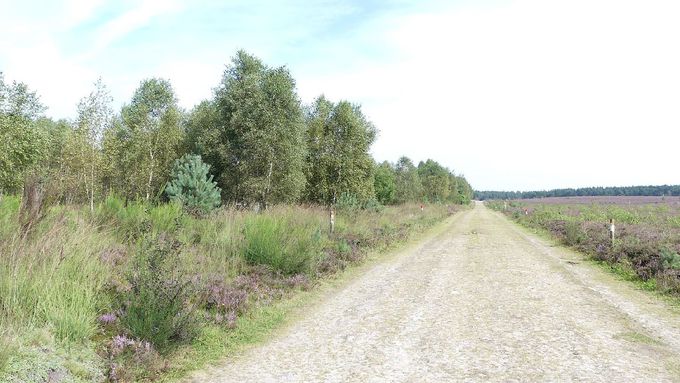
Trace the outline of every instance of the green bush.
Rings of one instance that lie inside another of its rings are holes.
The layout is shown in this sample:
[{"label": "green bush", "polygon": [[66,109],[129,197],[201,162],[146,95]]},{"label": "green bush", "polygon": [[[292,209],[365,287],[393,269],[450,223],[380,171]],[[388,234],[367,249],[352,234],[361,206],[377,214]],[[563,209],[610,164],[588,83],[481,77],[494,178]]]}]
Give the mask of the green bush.
[{"label": "green bush", "polygon": [[210,166],[201,161],[201,157],[197,155],[190,155],[188,154],[175,161],[174,167],[172,171],[172,180],[166,186],[165,191],[170,200],[179,202],[187,211],[193,214],[200,215],[206,214],[219,207],[221,202],[220,189],[213,180],[213,175],[208,176]]},{"label": "green bush", "polygon": [[267,265],[285,274],[308,273],[315,262],[319,258],[321,247],[321,235],[319,226],[303,222],[294,222],[288,217],[264,215],[258,215],[246,220],[244,230],[244,241],[242,249],[242,253],[247,263]]},{"label": "green bush", "polygon": [[133,337],[149,341],[159,350],[165,350],[172,342],[187,340],[194,335],[196,327],[194,310],[191,304],[193,293],[189,282],[182,272],[179,265],[179,249],[177,243],[171,240],[160,239],[154,243],[144,239],[134,260],[132,268],[127,278],[130,285],[129,291],[123,293],[122,300],[124,304],[121,322]]},{"label": "green bush", "polygon": [[173,233],[183,226],[183,215],[182,206],[176,203],[169,203],[167,204],[161,204],[149,210],[149,217],[153,231],[160,233]]},{"label": "green bush", "polygon": [[95,211],[95,214],[100,224],[114,223],[118,223],[120,219],[121,211],[125,209],[124,202],[121,198],[109,193],[103,202],[98,205]]},{"label": "green bush", "polygon": [[370,212],[379,213],[383,211],[384,210],[384,206],[377,200],[373,198],[371,198],[366,201],[363,206],[364,209]]},{"label": "green bush", "polygon": [[663,269],[669,269],[680,270],[680,255],[666,248],[662,248],[660,253],[662,264]]},{"label": "green bush", "polygon": [[340,239],[337,243],[336,249],[339,254],[344,255],[350,254],[352,251],[352,249],[349,243],[344,239]]},{"label": "green bush", "polygon": [[340,196],[336,202],[335,206],[338,211],[349,213],[356,212],[361,208],[361,204],[356,196],[356,195],[344,192]]},{"label": "green bush", "polygon": [[586,236],[581,227],[580,223],[578,222],[567,221],[565,224],[565,235],[564,239],[564,243],[570,246],[575,246],[580,244],[586,240]]},{"label": "green bush", "polygon": [[141,201],[134,201],[130,202],[126,205],[122,199],[114,195],[108,195],[102,203],[97,206],[95,213],[99,224],[111,226],[123,239],[130,241],[135,241],[151,230],[151,220],[149,214],[149,204]]}]

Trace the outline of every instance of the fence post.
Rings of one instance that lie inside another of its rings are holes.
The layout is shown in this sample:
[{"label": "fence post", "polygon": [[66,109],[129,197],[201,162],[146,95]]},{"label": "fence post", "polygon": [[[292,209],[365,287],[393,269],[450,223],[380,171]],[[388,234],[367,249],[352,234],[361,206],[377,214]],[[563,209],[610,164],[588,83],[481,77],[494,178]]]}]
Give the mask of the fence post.
[{"label": "fence post", "polygon": [[335,211],[333,207],[332,208],[331,206],[329,215],[330,221],[330,231],[331,235],[334,231],[335,219]]},{"label": "fence post", "polygon": [[614,245],[615,237],[615,226],[613,218],[611,218],[610,221],[610,236],[611,244]]}]

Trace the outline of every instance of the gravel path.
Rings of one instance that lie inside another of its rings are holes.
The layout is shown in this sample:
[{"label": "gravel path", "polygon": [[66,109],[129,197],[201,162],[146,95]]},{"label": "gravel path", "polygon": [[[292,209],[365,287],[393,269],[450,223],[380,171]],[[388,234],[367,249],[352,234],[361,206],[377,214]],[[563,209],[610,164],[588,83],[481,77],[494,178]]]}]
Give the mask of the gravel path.
[{"label": "gravel path", "polygon": [[479,203],[475,208],[457,215],[443,232],[424,241],[419,245],[372,268],[320,303],[269,343],[252,349],[241,356],[193,376],[191,382],[412,382],[497,381],[680,382],[680,315],[649,295],[638,291],[591,265],[582,263],[579,255],[537,238]]}]

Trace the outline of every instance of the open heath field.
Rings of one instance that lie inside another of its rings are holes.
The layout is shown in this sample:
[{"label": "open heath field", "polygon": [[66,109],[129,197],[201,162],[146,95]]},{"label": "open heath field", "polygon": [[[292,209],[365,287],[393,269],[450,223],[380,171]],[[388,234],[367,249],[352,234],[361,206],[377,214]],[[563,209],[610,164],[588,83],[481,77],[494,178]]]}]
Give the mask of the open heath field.
[{"label": "open heath field", "polygon": [[679,197],[610,197],[568,197],[486,202],[491,208],[501,211],[523,225],[546,231],[562,243],[585,253],[597,261],[605,264],[628,279],[637,280],[646,288],[680,297],[680,210]]}]

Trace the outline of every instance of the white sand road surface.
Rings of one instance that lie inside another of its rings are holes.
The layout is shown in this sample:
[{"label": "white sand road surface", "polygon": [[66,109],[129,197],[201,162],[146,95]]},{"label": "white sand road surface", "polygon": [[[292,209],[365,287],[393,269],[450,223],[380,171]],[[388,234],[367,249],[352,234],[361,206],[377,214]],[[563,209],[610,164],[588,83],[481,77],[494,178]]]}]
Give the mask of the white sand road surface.
[{"label": "white sand road surface", "polygon": [[244,354],[192,375],[187,381],[194,382],[519,382],[535,381],[632,382],[680,382],[680,313],[666,303],[623,282],[583,260],[581,256],[537,237],[478,203],[473,209],[461,213],[449,220],[444,229],[399,254],[373,266],[337,291],[312,306],[300,319],[283,330],[267,343],[247,350]]}]

